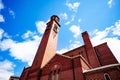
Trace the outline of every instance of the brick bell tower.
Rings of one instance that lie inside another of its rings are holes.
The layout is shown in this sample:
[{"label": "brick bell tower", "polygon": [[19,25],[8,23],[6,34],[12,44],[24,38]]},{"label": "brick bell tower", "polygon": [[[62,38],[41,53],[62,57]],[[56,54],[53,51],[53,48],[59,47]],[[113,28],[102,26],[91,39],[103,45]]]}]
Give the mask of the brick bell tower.
[{"label": "brick bell tower", "polygon": [[38,50],[36,54],[31,67],[30,68],[28,80],[37,80],[40,78],[38,77],[40,73],[40,68],[44,67],[47,63],[56,53],[56,49],[58,36],[58,32],[60,27],[59,22],[59,17],[55,15],[53,15],[50,20],[47,24],[47,26],[42,39],[40,44],[38,48]]}]

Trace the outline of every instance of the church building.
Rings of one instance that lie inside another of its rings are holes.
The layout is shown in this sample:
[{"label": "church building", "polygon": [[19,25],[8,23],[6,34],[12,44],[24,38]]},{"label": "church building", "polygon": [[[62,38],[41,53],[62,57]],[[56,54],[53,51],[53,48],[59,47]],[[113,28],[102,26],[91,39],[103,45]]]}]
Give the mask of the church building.
[{"label": "church building", "polygon": [[22,72],[19,80],[120,80],[120,65],[114,56],[107,44],[108,43],[103,43],[96,46],[93,46],[90,40],[89,35],[86,31],[82,33],[82,37],[83,39],[84,45],[80,46],[65,53],[61,54],[57,54],[56,51],[58,36],[58,34],[60,26],[59,21],[59,17],[55,15],[53,15],[50,19],[50,20],[47,24],[46,29],[43,36],[40,44],[36,53],[35,57],[31,66],[29,67],[24,68],[23,72]]}]

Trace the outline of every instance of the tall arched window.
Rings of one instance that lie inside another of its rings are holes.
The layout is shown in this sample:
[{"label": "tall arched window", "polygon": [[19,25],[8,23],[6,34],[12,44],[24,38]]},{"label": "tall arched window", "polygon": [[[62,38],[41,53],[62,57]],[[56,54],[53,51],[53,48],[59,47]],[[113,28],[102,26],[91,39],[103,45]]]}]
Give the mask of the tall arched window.
[{"label": "tall arched window", "polygon": [[49,75],[49,80],[60,80],[60,70],[54,70],[56,71],[51,71]]},{"label": "tall arched window", "polygon": [[105,73],[104,76],[105,80],[111,80],[111,79],[108,73]]}]

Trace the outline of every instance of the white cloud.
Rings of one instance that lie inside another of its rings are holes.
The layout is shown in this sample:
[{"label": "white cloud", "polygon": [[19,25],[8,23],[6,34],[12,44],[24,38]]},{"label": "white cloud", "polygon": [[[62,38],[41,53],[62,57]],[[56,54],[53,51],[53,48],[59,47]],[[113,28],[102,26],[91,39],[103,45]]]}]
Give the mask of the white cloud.
[{"label": "white cloud", "polygon": [[115,24],[113,29],[111,30],[113,30],[113,34],[116,35],[120,36],[120,20],[118,20]]},{"label": "white cloud", "polygon": [[[30,39],[26,39],[25,41],[20,42],[13,40],[9,37],[2,40],[0,40],[0,50],[3,51],[7,50],[11,53],[9,54],[16,59],[18,59],[24,62],[27,62],[29,66],[30,65],[31,65],[32,62],[37,50],[38,46],[40,42],[41,38],[40,36],[33,34],[35,33],[28,30],[24,35],[24,38],[28,38],[30,35],[32,37],[31,41]],[[1,38],[5,37],[3,35],[5,34],[4,30],[0,29],[0,34]]]},{"label": "white cloud", "polygon": [[74,42],[70,44],[69,48],[72,49],[79,47],[81,45],[80,41],[74,41]]},{"label": "white cloud", "polygon": [[81,19],[78,19],[78,23],[82,22],[81,21]]},{"label": "white cloud", "polygon": [[31,65],[32,62],[37,50],[39,44],[41,39],[41,37],[37,36],[32,37],[35,39],[33,40],[29,40],[21,42],[16,42],[11,39],[6,39],[0,42],[0,48],[2,51],[9,50],[11,56],[15,58],[16,59],[18,59],[24,62],[27,62],[29,66],[30,65]]},{"label": "white cloud", "polygon": [[9,13],[14,19],[15,17],[15,12],[13,10],[9,9]]},{"label": "white cloud", "polygon": [[108,1],[107,3],[110,9],[112,6],[113,0],[108,0]]},{"label": "white cloud", "polygon": [[3,37],[7,38],[11,38],[13,36],[9,36],[8,33],[4,33],[3,36]]},{"label": "white cloud", "polygon": [[65,25],[69,25],[70,23],[74,21],[75,16],[71,16],[71,20],[66,22]]},{"label": "white cloud", "polygon": [[[0,50],[3,51],[8,50],[10,53],[9,54],[16,59],[18,59],[22,61],[23,62],[27,62],[29,66],[30,64],[31,66],[31,64],[36,53],[38,47],[41,40],[41,36],[37,35],[37,33],[35,32],[33,32],[29,30],[21,36],[23,37],[21,38],[25,39],[25,40],[21,42],[13,40],[3,29],[0,29]],[[43,34],[44,30],[45,30],[46,26],[45,22],[41,21],[37,21],[36,24],[37,29],[39,33]],[[7,38],[4,38],[5,37]]]},{"label": "white cloud", "polygon": [[[95,35],[91,40],[93,45],[95,46],[102,43],[107,42],[108,45],[115,56],[120,63],[120,57],[119,59],[120,53],[119,55],[120,51],[120,46],[119,48],[120,44],[120,41],[118,37],[120,36],[120,35],[117,34],[119,34],[119,30],[118,28],[119,24],[119,21],[116,21],[118,22],[114,22],[116,23],[110,27],[107,27],[105,30],[101,31],[96,30],[94,33]],[[115,37],[109,37],[110,35],[108,34],[114,35],[112,36],[117,35],[115,34],[119,35]],[[115,33],[117,29],[118,29],[118,31],[116,34]],[[112,33],[114,34],[111,34]]]},{"label": "white cloud", "polygon": [[5,38],[9,38],[12,37],[7,34],[9,33],[7,33],[1,28],[0,29],[0,39]]},{"label": "white cloud", "polygon": [[75,17],[76,16],[72,16],[71,22],[74,21]]},{"label": "white cloud", "polygon": [[[119,48],[120,44],[120,38],[119,40],[120,32],[119,34],[120,30],[120,21],[119,19],[116,23],[115,21],[115,24],[109,27],[105,28],[105,30],[101,31],[100,31],[96,29],[96,30],[92,32],[92,35],[94,35],[91,39],[93,46],[95,46],[101,44],[105,42],[107,42],[108,45],[111,50],[116,58],[117,58],[117,59],[120,63],[120,57],[119,59],[120,55],[119,52],[120,54],[120,46]],[[70,50],[80,46],[82,44],[78,41],[73,41],[73,43],[70,39],[70,45],[67,47],[57,51],[57,52],[61,54],[62,53],[66,52]],[[74,35],[75,37],[75,34],[77,35],[77,34],[74,27],[72,27],[71,30],[73,33],[74,31]]]},{"label": "white cloud", "polygon": [[23,37],[21,38],[25,39],[29,38],[35,35],[36,33],[29,30],[21,36]]},{"label": "white cloud", "polygon": [[0,0],[0,10],[3,9],[4,9],[4,4],[3,6],[2,0]]},{"label": "white cloud", "polygon": [[76,48],[82,45],[80,41],[74,40],[75,41],[71,40],[69,42],[70,46],[69,44],[68,46],[57,51],[57,53],[62,54],[66,52]]},{"label": "white cloud", "polygon": [[57,53],[61,54],[66,52],[70,49],[64,48],[62,49],[57,51]]},{"label": "white cloud", "polygon": [[64,20],[68,19],[68,17],[67,13],[61,13],[60,15],[61,19],[65,19]]},{"label": "white cloud", "polygon": [[68,25],[72,22],[68,21],[64,24],[67,25]]},{"label": "white cloud", "polygon": [[4,22],[5,21],[3,15],[0,14],[0,22]]},{"label": "white cloud", "polygon": [[73,33],[75,34],[73,35],[76,39],[80,34],[81,33],[80,26],[73,25],[68,29]]},{"label": "white cloud", "polygon": [[37,50],[39,44],[38,44],[40,41],[39,37],[40,38],[39,36],[38,38],[35,39],[37,40],[31,40],[17,43],[13,44],[10,48],[10,55],[14,57],[16,59],[18,59],[24,62],[27,62],[29,66],[30,65],[31,65],[32,62]]},{"label": "white cloud", "polygon": [[62,54],[68,51],[78,47],[82,44],[81,43],[80,41],[73,41],[73,43],[70,39],[70,45],[67,47],[57,51],[57,53]]},{"label": "white cloud", "polygon": [[0,39],[2,39],[4,31],[4,30],[0,28]]},{"label": "white cloud", "polygon": [[[0,12],[3,8],[4,10],[4,4],[3,6],[2,0],[0,0]],[[4,22],[5,21],[3,15],[0,14],[0,22]]]},{"label": "white cloud", "polygon": [[7,60],[3,60],[5,61],[0,61],[0,80],[8,80],[11,75],[14,75],[14,69],[15,65],[11,62]]},{"label": "white cloud", "polygon": [[80,2],[76,2],[72,3],[66,3],[66,5],[69,9],[75,11],[73,12],[77,12],[79,5],[80,7]]},{"label": "white cloud", "polygon": [[16,42],[11,39],[5,39],[2,41],[0,41],[0,49],[3,51],[7,50],[12,47],[13,43],[14,45],[15,43]]},{"label": "white cloud", "polygon": [[40,34],[43,34],[45,30],[46,26],[46,23],[42,21],[38,21],[34,24],[36,24],[37,29]]},{"label": "white cloud", "polygon": [[96,31],[94,33],[94,31],[92,32],[96,35],[91,39],[94,41],[94,44],[98,44],[99,43],[100,44],[102,39],[103,39],[107,37],[109,33],[112,28],[113,27],[109,27],[107,28],[103,31],[94,30]]}]

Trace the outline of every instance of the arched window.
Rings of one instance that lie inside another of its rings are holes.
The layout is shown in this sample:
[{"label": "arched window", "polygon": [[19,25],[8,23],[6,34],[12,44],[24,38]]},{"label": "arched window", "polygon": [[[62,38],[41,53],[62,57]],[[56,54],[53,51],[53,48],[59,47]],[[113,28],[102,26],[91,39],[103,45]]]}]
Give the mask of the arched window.
[{"label": "arched window", "polygon": [[60,80],[60,70],[54,70],[56,71],[51,71],[49,75],[49,80]]},{"label": "arched window", "polygon": [[105,73],[104,76],[105,80],[111,80],[110,77],[108,73]]}]

